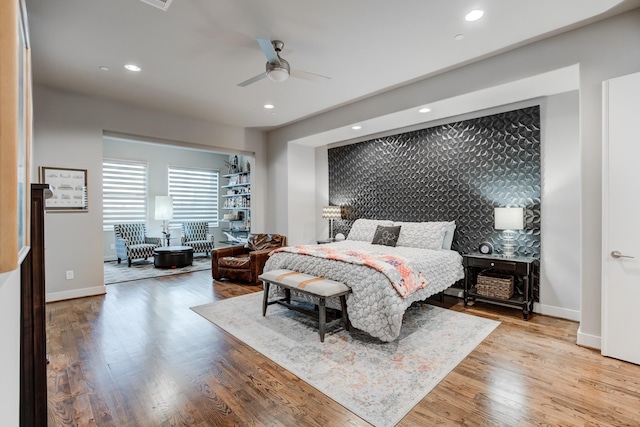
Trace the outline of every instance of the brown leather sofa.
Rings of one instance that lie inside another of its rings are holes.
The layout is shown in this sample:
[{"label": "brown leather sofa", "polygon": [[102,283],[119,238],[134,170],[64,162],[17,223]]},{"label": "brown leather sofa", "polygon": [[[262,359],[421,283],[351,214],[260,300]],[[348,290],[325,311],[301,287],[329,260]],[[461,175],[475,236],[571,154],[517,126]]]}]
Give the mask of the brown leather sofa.
[{"label": "brown leather sofa", "polygon": [[278,234],[250,234],[246,244],[213,249],[211,252],[212,264],[212,275],[214,279],[219,280],[223,278],[227,278],[236,281],[248,282],[254,284],[259,284],[258,276],[262,273],[270,252],[274,249],[286,245],[286,237]]}]

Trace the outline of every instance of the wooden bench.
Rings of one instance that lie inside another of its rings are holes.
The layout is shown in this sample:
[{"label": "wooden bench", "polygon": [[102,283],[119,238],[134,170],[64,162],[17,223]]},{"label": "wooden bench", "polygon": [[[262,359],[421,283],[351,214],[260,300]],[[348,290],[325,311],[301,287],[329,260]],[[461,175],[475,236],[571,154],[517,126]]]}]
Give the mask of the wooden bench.
[{"label": "wooden bench", "polygon": [[[320,277],[285,269],[267,271],[258,277],[263,281],[264,286],[263,305],[263,316],[266,316],[267,306],[276,303],[317,318],[319,322],[319,327],[320,341],[324,343],[324,336],[327,327],[331,327],[339,323],[344,323],[345,329],[349,331],[350,327],[347,311],[346,302],[346,295],[351,292],[350,288],[342,283]],[[318,311],[305,309],[292,304],[290,300],[291,294],[292,290],[318,298]],[[341,305],[342,316],[326,324],[326,297],[339,297]],[[270,284],[276,285],[285,289],[285,297],[280,299],[269,301],[269,292]]]}]

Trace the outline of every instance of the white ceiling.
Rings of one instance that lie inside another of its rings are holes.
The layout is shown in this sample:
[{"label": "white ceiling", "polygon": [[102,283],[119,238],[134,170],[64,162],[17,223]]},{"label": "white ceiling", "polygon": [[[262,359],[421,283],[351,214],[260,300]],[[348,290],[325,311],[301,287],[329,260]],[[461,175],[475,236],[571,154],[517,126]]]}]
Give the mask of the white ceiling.
[{"label": "white ceiling", "polygon": [[[166,12],[137,0],[26,0],[30,29],[34,76],[37,83],[150,108],[237,126],[271,129],[513,47],[637,6],[638,0],[473,0],[332,0],[316,1],[282,0],[174,0]],[[236,84],[263,71],[266,60],[255,37],[284,40],[283,56],[294,68],[332,77],[330,81],[322,83],[291,78],[281,84],[265,79],[243,88]],[[485,15],[480,21],[468,23],[463,16],[474,8],[485,9]],[[143,70],[136,74],[122,68],[127,62],[139,65]],[[270,111],[263,108],[267,102],[276,106]],[[464,35],[463,40],[453,40],[456,34]],[[100,71],[99,66],[107,66],[110,71]]]},{"label": "white ceiling", "polygon": [[314,147],[337,143],[351,143],[371,138],[371,135],[377,135],[402,128],[406,133],[409,127],[417,125],[421,128],[425,123],[468,113],[477,112],[499,106],[512,104],[521,101],[548,96],[579,89],[579,69],[578,64],[559,69],[458,96],[429,103],[430,110],[425,114],[420,113],[418,108],[403,110],[357,122],[362,126],[362,130],[353,130],[351,125],[338,127],[290,141],[294,143]]}]

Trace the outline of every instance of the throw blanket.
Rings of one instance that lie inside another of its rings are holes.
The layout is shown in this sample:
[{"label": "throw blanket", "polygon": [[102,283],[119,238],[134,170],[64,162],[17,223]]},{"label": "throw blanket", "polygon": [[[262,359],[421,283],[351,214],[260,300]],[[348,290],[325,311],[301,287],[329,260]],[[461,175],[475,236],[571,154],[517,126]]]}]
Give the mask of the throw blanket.
[{"label": "throw blanket", "polygon": [[351,250],[342,250],[327,246],[303,245],[292,247],[282,247],[275,250],[271,253],[280,252],[287,252],[340,261],[356,265],[363,265],[371,267],[384,274],[401,297],[405,298],[410,294],[417,290],[425,287],[427,282],[423,274],[420,272],[416,274],[410,264],[409,260],[400,256],[389,254],[377,254],[368,252]]}]

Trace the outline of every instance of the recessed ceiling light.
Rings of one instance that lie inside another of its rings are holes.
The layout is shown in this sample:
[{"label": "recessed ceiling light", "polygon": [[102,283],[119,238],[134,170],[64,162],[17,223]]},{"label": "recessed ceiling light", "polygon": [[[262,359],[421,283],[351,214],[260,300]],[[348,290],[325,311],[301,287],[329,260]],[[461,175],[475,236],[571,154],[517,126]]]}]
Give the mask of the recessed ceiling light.
[{"label": "recessed ceiling light", "polygon": [[362,126],[358,125],[353,125],[351,129],[355,130],[359,130],[362,129]]},{"label": "recessed ceiling light", "polygon": [[99,66],[99,70],[104,71],[109,71],[109,68],[105,66]]},{"label": "recessed ceiling light", "polygon": [[462,40],[464,37],[464,35],[462,34],[458,34],[454,36],[454,40]]},{"label": "recessed ceiling light", "polygon": [[477,9],[478,10],[473,10],[468,13],[465,17],[465,20],[471,22],[475,21],[479,19],[483,16],[484,12],[485,11],[481,10]]},{"label": "recessed ceiling light", "polygon": [[432,109],[424,107],[426,108],[422,108],[417,111],[420,113],[427,113],[431,111],[431,110]]},{"label": "recessed ceiling light", "polygon": [[124,68],[130,71],[138,72],[142,70],[141,69],[139,66],[132,64],[127,64],[123,66],[125,67]]},{"label": "recessed ceiling light", "polygon": [[265,104],[264,107],[266,109],[273,109],[274,107],[274,105],[270,104]]}]

